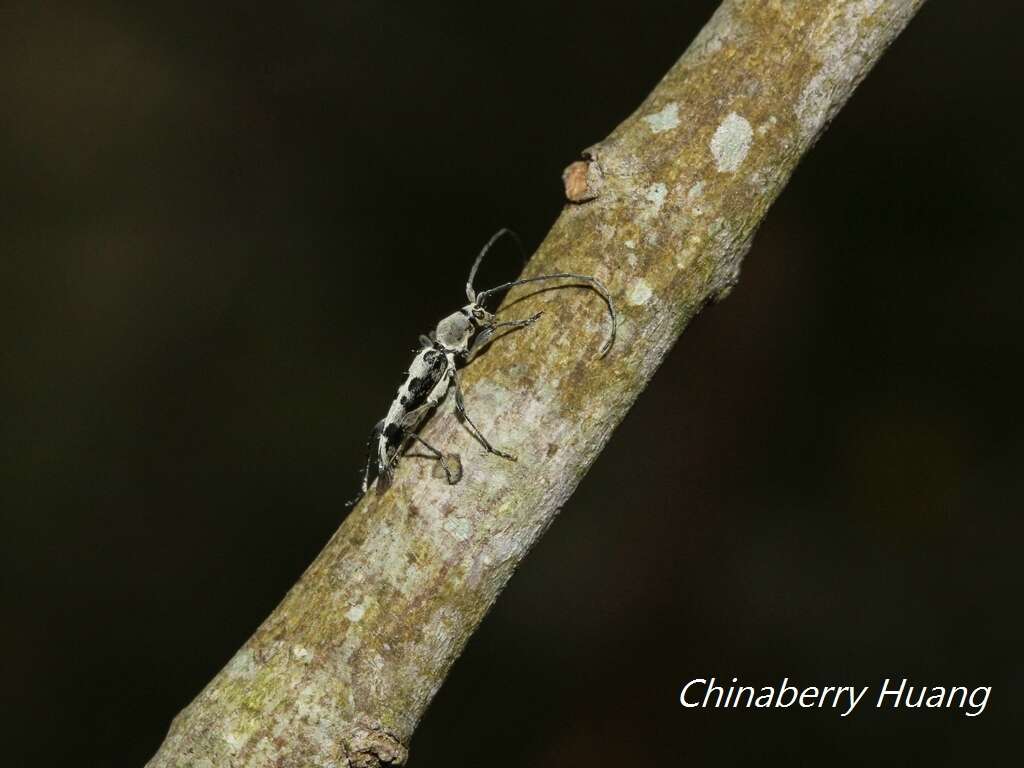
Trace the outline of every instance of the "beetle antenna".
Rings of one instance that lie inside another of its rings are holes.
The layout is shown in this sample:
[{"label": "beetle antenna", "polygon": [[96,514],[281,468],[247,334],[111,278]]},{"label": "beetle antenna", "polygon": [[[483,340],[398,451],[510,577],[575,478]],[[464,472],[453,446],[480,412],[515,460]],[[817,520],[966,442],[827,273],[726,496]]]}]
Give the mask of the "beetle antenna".
[{"label": "beetle antenna", "polygon": [[477,302],[477,295],[473,287],[473,283],[477,271],[485,256],[497,240],[506,235],[512,238],[515,242],[523,258],[524,265],[527,259],[525,250],[519,236],[512,230],[508,228],[501,228],[491,237],[483,247],[478,255],[471,268],[466,285],[466,293],[468,300],[472,303]]},{"label": "beetle antenna", "polygon": [[613,301],[605,286],[598,280],[591,276],[572,273],[554,273],[552,274],[508,282],[487,290],[479,292],[475,299],[478,304],[482,304],[490,295],[506,289],[525,284],[557,279],[569,278],[585,282],[603,298],[608,307],[611,323],[611,329],[609,338],[599,355],[603,358],[611,348],[615,340],[617,323]]}]

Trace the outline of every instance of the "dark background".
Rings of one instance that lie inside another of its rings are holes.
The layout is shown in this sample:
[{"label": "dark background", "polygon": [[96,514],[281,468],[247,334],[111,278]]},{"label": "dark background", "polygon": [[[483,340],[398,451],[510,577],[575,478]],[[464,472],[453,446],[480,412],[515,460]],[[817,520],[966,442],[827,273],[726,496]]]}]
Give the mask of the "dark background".
[{"label": "dark background", "polygon": [[[0,645],[5,766],[141,766],[157,747],[172,716],[192,698],[277,603],[340,522],[356,486],[367,431],[384,410],[418,336],[461,301],[461,284],[476,249],[500,225],[511,225],[535,246],[562,207],[560,170],[635,108],[708,18],[716,2],[409,4],[370,2],[217,4],[4,3],[0,8],[0,366],[0,493],[3,618]],[[432,705],[413,742],[411,767],[687,764],[965,765],[991,763],[1008,748],[1022,713],[1020,548],[1024,452],[1020,218],[1023,172],[1019,3],[931,1],[881,62],[793,178],[758,235],[736,291],[693,323],[551,530],[519,571]],[[854,714],[682,710],[676,698],[685,680],[713,675],[747,682],[872,685],[890,676],[933,685],[994,685],[988,709],[975,719],[954,711],[873,711],[868,696]]]}]

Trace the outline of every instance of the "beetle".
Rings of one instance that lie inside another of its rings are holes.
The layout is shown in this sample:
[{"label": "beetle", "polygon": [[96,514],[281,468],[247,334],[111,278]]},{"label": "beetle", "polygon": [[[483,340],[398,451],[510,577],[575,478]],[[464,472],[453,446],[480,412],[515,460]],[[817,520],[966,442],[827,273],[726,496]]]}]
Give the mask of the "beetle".
[{"label": "beetle", "polygon": [[402,451],[411,442],[417,443],[439,461],[450,485],[459,481],[442,452],[426,442],[416,431],[432,410],[438,406],[454,387],[456,413],[485,451],[513,462],[517,457],[498,449],[484,436],[466,411],[459,372],[496,338],[514,330],[530,326],[540,318],[540,312],[524,319],[500,321],[484,305],[496,293],[521,285],[563,279],[582,281],[602,296],[608,307],[611,325],[609,338],[600,353],[601,358],[609,351],[615,340],[616,322],[614,304],[605,286],[593,276],[561,272],[507,282],[477,293],[473,285],[479,267],[492,246],[503,236],[512,237],[522,250],[521,242],[512,230],[503,227],[486,242],[471,267],[465,288],[469,303],[441,320],[430,334],[420,336],[420,347],[410,365],[407,375],[385,416],[375,425],[368,442],[368,458],[362,481],[362,493],[366,493],[376,478],[378,493],[389,486]]}]

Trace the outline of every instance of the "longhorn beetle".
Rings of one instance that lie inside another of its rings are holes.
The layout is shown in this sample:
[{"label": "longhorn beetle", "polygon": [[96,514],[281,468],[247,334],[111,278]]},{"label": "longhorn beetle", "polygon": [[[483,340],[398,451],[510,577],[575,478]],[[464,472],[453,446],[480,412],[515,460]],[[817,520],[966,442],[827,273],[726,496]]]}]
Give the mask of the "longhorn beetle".
[{"label": "longhorn beetle", "polygon": [[368,444],[368,458],[362,484],[364,495],[376,477],[378,492],[389,486],[402,449],[411,441],[417,442],[439,461],[450,485],[458,481],[441,452],[423,440],[416,431],[431,410],[443,401],[454,385],[457,415],[487,452],[515,462],[515,457],[494,447],[476,426],[466,411],[458,370],[467,364],[498,336],[532,324],[541,316],[540,312],[521,320],[496,321],[495,315],[485,309],[485,303],[493,294],[519,285],[559,279],[571,279],[585,282],[602,297],[608,306],[611,322],[611,334],[601,353],[602,358],[614,343],[616,323],[614,305],[605,287],[595,277],[571,273],[555,273],[507,282],[478,293],[473,286],[475,275],[484,257],[499,238],[507,234],[523,249],[518,237],[510,229],[504,228],[493,235],[481,250],[470,270],[466,285],[468,304],[441,320],[429,335],[420,337],[420,348],[410,365],[407,378],[401,386],[385,417],[375,425]]}]

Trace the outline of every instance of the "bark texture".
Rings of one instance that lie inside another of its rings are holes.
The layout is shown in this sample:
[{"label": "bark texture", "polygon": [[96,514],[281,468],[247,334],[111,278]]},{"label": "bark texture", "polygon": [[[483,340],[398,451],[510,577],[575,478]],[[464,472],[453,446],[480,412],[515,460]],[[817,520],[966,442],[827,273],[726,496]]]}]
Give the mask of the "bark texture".
[{"label": "bark texture", "polygon": [[569,203],[526,269],[526,276],[560,270],[596,275],[611,290],[619,312],[618,340],[606,358],[596,355],[609,330],[605,305],[594,292],[581,288],[548,293],[516,288],[506,301],[507,318],[546,313],[534,327],[501,340],[464,372],[467,407],[477,424],[498,446],[520,456],[516,464],[485,454],[446,407],[422,431],[428,442],[463,456],[464,476],[456,486],[446,485],[433,462],[406,457],[390,490],[363,498],[279,607],[176,720],[149,768],[250,766],[290,768],[398,765],[404,763],[413,730],[467,641],[526,553],[555,517],[682,330],[703,305],[729,293],[758,225],[795,167],[874,63],[916,12],[924,0],[726,0],[676,65],[635,112],[565,173]]}]

